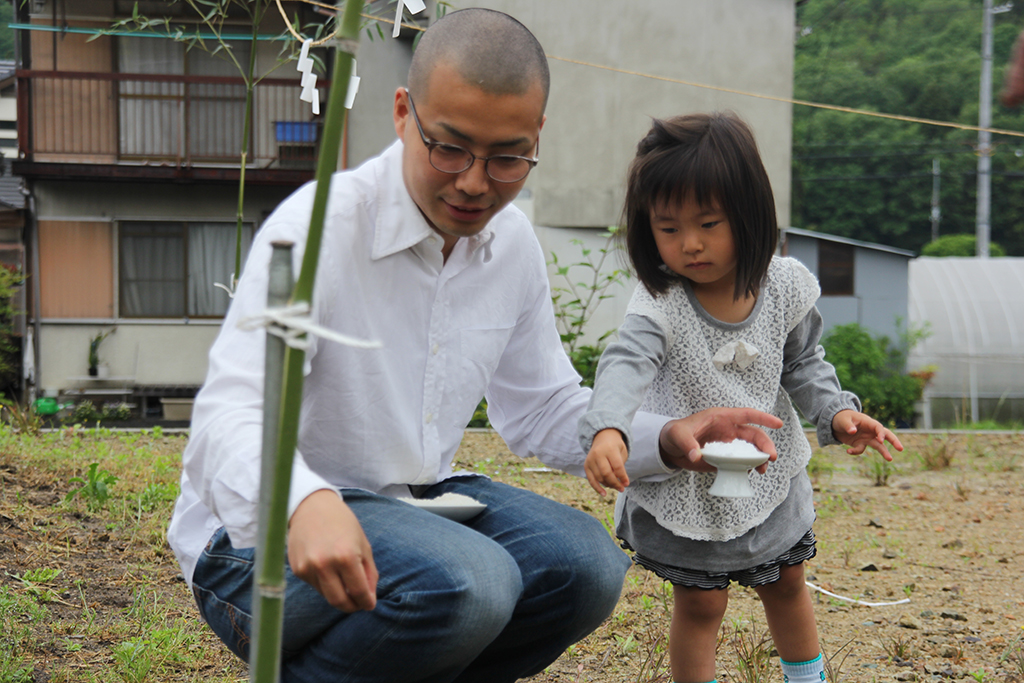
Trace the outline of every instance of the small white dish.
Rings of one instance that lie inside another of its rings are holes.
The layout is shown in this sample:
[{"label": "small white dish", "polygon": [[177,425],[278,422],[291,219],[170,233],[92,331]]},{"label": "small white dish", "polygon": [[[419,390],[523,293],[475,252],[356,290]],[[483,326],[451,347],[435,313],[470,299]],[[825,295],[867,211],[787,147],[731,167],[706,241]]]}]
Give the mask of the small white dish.
[{"label": "small white dish", "polygon": [[481,513],[488,506],[470,497],[461,494],[447,493],[434,499],[398,498],[402,501],[427,511],[457,522],[465,521]]},{"label": "small white dish", "polygon": [[769,456],[748,442],[737,439],[731,442],[710,442],[701,449],[702,456],[705,461],[717,468],[715,480],[709,491],[710,495],[725,497],[751,497],[755,494],[749,480],[749,471],[769,460]]}]

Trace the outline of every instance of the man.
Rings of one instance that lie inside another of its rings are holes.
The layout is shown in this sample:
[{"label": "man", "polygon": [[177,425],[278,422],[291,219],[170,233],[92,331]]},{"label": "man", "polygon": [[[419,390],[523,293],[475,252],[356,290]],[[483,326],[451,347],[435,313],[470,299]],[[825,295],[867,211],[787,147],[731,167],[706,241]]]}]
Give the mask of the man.
[{"label": "man", "polygon": [[[399,142],[358,169],[334,176],[311,316],[320,324],[353,336],[383,341],[382,350],[358,350],[317,340],[307,354],[309,363],[291,494],[282,681],[512,681],[538,672],[607,618],[616,603],[629,562],[596,519],[537,495],[451,470],[465,425],[486,392],[491,422],[513,450],[581,476],[583,459],[575,429],[590,397],[563,353],[554,323],[543,255],[526,218],[510,205],[537,160],[548,87],[547,59],[533,35],[510,16],[473,8],[450,14],[425,33],[414,56],[407,87],[395,93],[394,119]],[[307,231],[313,191],[307,185],[283,203],[260,231],[220,336],[211,351],[209,376],[196,401],[191,440],[184,456],[182,490],[168,534],[205,620],[235,653],[247,660],[251,625],[251,584],[257,513],[264,336],[236,328],[238,319],[264,308],[270,241],[294,240],[298,261]],[[636,421],[630,476],[669,476],[697,448],[697,438],[744,436],[773,451],[767,436],[745,422],[779,426],[770,415],[738,410],[701,414],[680,422],[643,414]],[[447,493],[467,494],[487,507],[463,524],[435,516],[395,497],[435,497]]]}]

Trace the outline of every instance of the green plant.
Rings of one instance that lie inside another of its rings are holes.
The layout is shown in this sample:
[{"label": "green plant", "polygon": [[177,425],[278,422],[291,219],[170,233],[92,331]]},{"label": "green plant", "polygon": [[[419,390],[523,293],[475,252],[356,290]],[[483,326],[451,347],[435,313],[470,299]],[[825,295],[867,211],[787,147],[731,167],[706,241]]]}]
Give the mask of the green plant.
[{"label": "green plant", "polygon": [[[613,296],[608,292],[614,286],[623,284],[628,277],[627,270],[615,269],[605,272],[605,262],[616,249],[617,227],[613,226],[601,235],[606,238],[604,246],[595,251],[584,246],[583,240],[575,239],[571,242],[581,249],[581,259],[568,265],[561,265],[557,254],[553,253],[550,264],[564,281],[564,286],[553,284],[551,290],[556,322],[563,345],[574,366],[584,379],[584,386],[592,386],[594,372],[603,347],[603,343],[615,330],[606,331],[593,344],[587,345],[580,344],[587,325],[602,301]],[[584,275],[579,277],[573,269],[582,269]]]},{"label": "green plant", "polygon": [[73,407],[71,415],[71,419],[76,423],[83,424],[97,420],[100,415],[96,410],[94,405],[89,400],[82,400]]},{"label": "green plant", "polygon": [[119,479],[107,471],[98,469],[98,463],[92,462],[88,468],[85,477],[73,477],[69,479],[69,484],[78,484],[78,486],[71,489],[65,497],[66,502],[72,500],[79,494],[86,499],[88,508],[93,511],[101,509],[106,503],[110,496],[110,487]]},{"label": "green plant", "polygon": [[[921,250],[921,256],[940,257],[976,257],[976,235],[972,233],[961,233],[944,235],[924,245]],[[997,243],[989,242],[989,254],[993,257],[1001,257],[1006,255],[1005,250]]]},{"label": "green plant", "polygon": [[881,642],[881,647],[883,651],[890,660],[897,662],[904,661],[908,659],[910,655],[912,643],[912,639],[899,633],[893,636],[889,636]]},{"label": "green plant", "polygon": [[842,667],[852,651],[849,647],[854,641],[852,637],[829,656],[823,643],[821,648],[824,666],[827,679],[830,683],[841,683],[842,680],[841,675]]},{"label": "green plant", "polygon": [[4,398],[0,398],[0,407],[2,407],[2,413],[3,421],[10,425],[15,430],[21,433],[33,435],[38,435],[42,427],[42,416],[35,411],[29,408],[23,408],[18,402]]},{"label": "green plant", "polygon": [[889,478],[898,471],[898,467],[890,462],[879,457],[863,462],[861,469],[862,474],[873,481],[873,485],[878,487],[887,486]]},{"label": "green plant", "polygon": [[62,573],[62,570],[49,568],[41,568],[27,571],[20,575],[9,575],[21,583],[27,593],[35,598],[40,602],[44,603],[53,601],[57,597],[56,593],[44,585],[51,582]]},{"label": "green plant", "polygon": [[986,677],[986,673],[983,668],[973,672],[968,672],[969,676],[979,683],[984,683]]},{"label": "green plant", "polygon": [[110,330],[106,332],[100,333],[90,339],[89,345],[88,364],[90,375],[95,375],[99,364],[98,350],[103,340],[111,334],[114,330]]},{"label": "green plant", "polygon": [[101,419],[119,420],[121,421],[131,419],[131,406],[127,403],[122,401],[122,402],[105,403],[100,414]]},{"label": "green plant", "polygon": [[807,466],[807,472],[813,483],[817,484],[824,478],[831,478],[835,470],[835,467],[830,458],[821,450],[815,450],[812,454]]},{"label": "green plant", "polygon": [[[910,329],[900,333],[898,343],[894,344],[885,336],[874,338],[867,329],[856,323],[833,327],[821,342],[826,352],[826,359],[833,364],[842,387],[856,394],[861,400],[865,412],[885,424],[892,426],[909,425],[913,419],[915,402],[923,395],[924,379],[905,373],[907,353],[930,334],[927,327]],[[901,327],[903,321],[897,320],[897,326]]]},{"label": "green plant", "polygon": [[20,347],[15,341],[14,332],[14,320],[21,312],[14,307],[14,299],[17,292],[26,279],[21,271],[5,265],[0,265],[0,390],[5,389],[17,380],[19,370],[21,366]]},{"label": "green plant", "polygon": [[934,440],[930,435],[920,453],[922,464],[928,470],[936,471],[947,469],[953,461],[954,455],[949,445],[948,439],[944,437]]},{"label": "green plant", "polygon": [[739,682],[746,683],[768,683],[771,679],[772,669],[770,661],[773,645],[770,633],[766,627],[758,628],[755,624],[745,625],[734,624],[732,633],[727,640],[733,651],[736,659],[736,667],[734,679]]}]

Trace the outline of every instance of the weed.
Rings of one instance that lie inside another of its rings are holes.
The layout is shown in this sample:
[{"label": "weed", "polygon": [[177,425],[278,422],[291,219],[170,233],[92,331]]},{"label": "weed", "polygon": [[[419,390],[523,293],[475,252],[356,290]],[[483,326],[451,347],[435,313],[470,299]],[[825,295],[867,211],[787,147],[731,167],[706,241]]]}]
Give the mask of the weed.
[{"label": "weed", "polygon": [[24,408],[18,403],[9,399],[0,398],[0,404],[3,421],[10,425],[16,432],[35,436],[39,435],[42,425],[42,416],[28,408]]},{"label": "weed", "polygon": [[664,634],[660,633],[653,635],[649,627],[646,640],[649,644],[646,648],[640,666],[637,678],[638,683],[671,683],[671,678],[670,664],[667,660],[668,656]]},{"label": "weed", "polygon": [[149,484],[139,496],[139,507],[145,511],[152,511],[158,504],[173,501],[177,498],[178,492],[178,485],[172,482],[164,483],[159,483],[155,482]]},{"label": "weed", "polygon": [[625,637],[616,634],[614,637],[621,653],[626,654],[635,651],[638,647],[637,643],[632,634]]},{"label": "weed", "polygon": [[34,626],[46,618],[48,611],[33,600],[19,595],[6,586],[0,586],[0,681],[7,683],[31,683],[34,679],[31,659],[25,653],[30,649]]},{"label": "weed", "polygon": [[887,486],[890,476],[894,475],[898,470],[897,466],[892,463],[881,458],[881,456],[876,458],[872,458],[863,465],[861,469],[862,474],[873,481],[874,486],[878,487]]},{"label": "weed", "polygon": [[841,674],[843,665],[852,652],[849,646],[855,641],[852,638],[837,649],[832,654],[828,654],[823,643],[821,647],[824,667],[827,679],[831,683],[841,683]]},{"label": "weed", "polygon": [[965,479],[961,479],[953,484],[954,494],[955,498],[961,502],[965,502],[968,498],[971,490]]},{"label": "weed", "polygon": [[639,600],[641,611],[650,611],[654,606],[655,602],[654,598],[649,595],[641,595]]},{"label": "weed", "polygon": [[983,668],[973,672],[968,672],[969,676],[979,683],[984,683],[986,677],[986,673]]},{"label": "weed", "polygon": [[730,680],[734,679],[739,683],[768,683],[773,670],[770,664],[770,659],[773,648],[773,642],[767,627],[758,628],[754,623],[748,626],[734,623],[732,632],[726,641],[733,651],[737,662],[735,674]]},{"label": "weed", "polygon": [[44,568],[27,570],[23,575],[9,575],[20,582],[25,589],[27,593],[42,603],[51,602],[58,597],[56,593],[51,589],[42,585],[49,583],[62,573],[60,569]]},{"label": "weed", "polygon": [[119,479],[105,470],[98,470],[98,463],[92,462],[89,466],[85,477],[73,477],[68,480],[70,484],[80,485],[71,489],[65,497],[66,502],[72,500],[80,493],[87,502],[87,506],[92,512],[103,508],[110,496],[110,486]]},{"label": "weed", "polygon": [[1024,643],[1022,643],[1022,635],[1018,635],[1006,648],[1000,656],[999,661],[1010,665],[1011,670],[1020,676],[1024,677]]},{"label": "weed", "polygon": [[908,660],[910,655],[912,644],[912,639],[902,634],[897,634],[893,636],[889,636],[881,642],[881,648],[886,655],[891,661],[898,662]]},{"label": "weed", "polygon": [[835,470],[835,467],[830,458],[821,450],[814,450],[807,466],[807,472],[813,483],[817,484],[822,478],[831,478]]},{"label": "weed", "polygon": [[954,454],[946,437],[935,439],[929,435],[924,446],[919,454],[923,467],[928,470],[934,471],[938,471],[946,469],[950,467],[954,458]]},{"label": "weed", "polygon": [[671,583],[666,581],[661,584],[658,595],[664,609],[667,614],[671,615],[674,607],[674,590]]}]

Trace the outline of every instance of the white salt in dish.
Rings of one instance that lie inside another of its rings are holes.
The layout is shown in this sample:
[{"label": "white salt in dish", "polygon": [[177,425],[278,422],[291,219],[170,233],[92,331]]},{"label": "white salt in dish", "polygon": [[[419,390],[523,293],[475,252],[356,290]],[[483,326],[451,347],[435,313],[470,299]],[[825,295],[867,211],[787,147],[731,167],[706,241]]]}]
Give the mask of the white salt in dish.
[{"label": "white salt in dish", "polygon": [[446,493],[438,497],[429,499],[421,499],[402,497],[397,499],[451,520],[460,522],[474,517],[485,509],[487,505],[465,495],[453,493]]},{"label": "white salt in dish", "polygon": [[730,442],[709,442],[700,450],[705,461],[717,468],[716,478],[709,491],[710,495],[725,497],[752,497],[754,493],[749,480],[749,471],[767,461],[770,456],[760,451],[752,444],[743,440],[737,439]]}]

